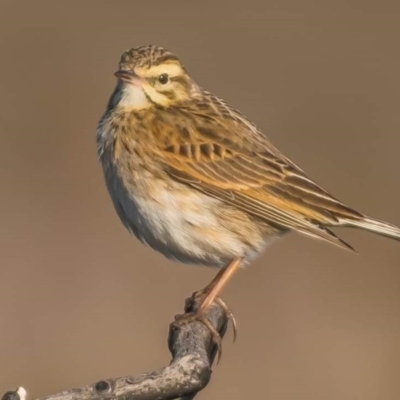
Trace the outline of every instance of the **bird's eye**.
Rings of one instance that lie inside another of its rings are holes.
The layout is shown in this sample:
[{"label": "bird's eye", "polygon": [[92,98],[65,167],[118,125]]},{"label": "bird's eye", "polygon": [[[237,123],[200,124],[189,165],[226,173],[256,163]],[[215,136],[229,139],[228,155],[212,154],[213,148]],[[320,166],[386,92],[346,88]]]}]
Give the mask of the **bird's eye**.
[{"label": "bird's eye", "polygon": [[163,83],[163,85],[167,83],[169,79],[168,74],[164,73],[160,75],[159,75],[158,80],[162,85]]}]

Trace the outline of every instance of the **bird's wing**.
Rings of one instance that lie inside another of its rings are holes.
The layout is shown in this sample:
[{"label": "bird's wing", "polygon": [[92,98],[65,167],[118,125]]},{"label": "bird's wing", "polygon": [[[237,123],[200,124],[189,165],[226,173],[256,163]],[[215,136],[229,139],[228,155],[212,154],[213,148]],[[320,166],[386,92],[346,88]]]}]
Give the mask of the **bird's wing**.
[{"label": "bird's wing", "polygon": [[[362,215],[347,207],[309,179],[305,173],[273,147],[255,126],[234,110],[226,106],[226,116],[221,115],[221,110],[210,109],[202,111],[198,107],[188,110],[183,119],[185,124],[173,123],[173,134],[168,136],[170,140],[163,138],[160,161],[166,172],[176,180],[224,202],[268,223],[279,227],[292,229],[316,237],[324,239],[341,247],[352,248],[325,227],[337,225],[340,218],[358,218]],[[169,122],[170,134],[172,126]],[[226,105],[221,102],[221,107]]]}]

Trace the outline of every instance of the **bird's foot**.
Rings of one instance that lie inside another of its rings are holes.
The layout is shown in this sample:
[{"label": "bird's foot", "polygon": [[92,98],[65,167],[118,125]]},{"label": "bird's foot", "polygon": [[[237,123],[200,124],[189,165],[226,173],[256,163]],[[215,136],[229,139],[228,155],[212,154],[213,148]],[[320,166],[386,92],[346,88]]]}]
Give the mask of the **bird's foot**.
[{"label": "bird's foot", "polygon": [[[189,323],[195,321],[200,321],[206,326],[211,335],[211,339],[216,346],[217,356],[217,362],[220,361],[222,354],[222,341],[220,333],[214,328],[207,316],[208,306],[204,307],[205,300],[208,294],[204,291],[197,291],[186,301],[185,310],[185,314],[175,316],[175,320],[180,323]],[[228,321],[231,321],[233,328],[234,342],[237,336],[237,326],[236,321],[232,312],[223,301],[223,300],[217,297],[213,301],[222,308]]]}]

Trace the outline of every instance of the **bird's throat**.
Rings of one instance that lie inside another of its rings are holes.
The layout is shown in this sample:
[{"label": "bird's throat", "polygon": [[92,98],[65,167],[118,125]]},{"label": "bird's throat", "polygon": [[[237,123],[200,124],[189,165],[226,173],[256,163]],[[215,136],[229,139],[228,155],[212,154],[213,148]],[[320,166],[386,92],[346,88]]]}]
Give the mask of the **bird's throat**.
[{"label": "bird's throat", "polygon": [[138,110],[141,109],[146,108],[151,106],[151,103],[143,90],[142,86],[133,84],[126,84],[121,87],[121,95],[118,104],[119,107]]}]

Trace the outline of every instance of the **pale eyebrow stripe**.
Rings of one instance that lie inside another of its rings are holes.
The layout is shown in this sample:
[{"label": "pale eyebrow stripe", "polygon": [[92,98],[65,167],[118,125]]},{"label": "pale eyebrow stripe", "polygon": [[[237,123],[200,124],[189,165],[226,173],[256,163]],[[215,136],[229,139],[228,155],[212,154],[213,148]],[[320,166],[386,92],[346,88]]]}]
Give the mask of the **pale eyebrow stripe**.
[{"label": "pale eyebrow stripe", "polygon": [[180,75],[184,72],[181,66],[175,63],[170,63],[172,64],[166,64],[155,66],[149,69],[145,68],[137,68],[136,72],[140,75],[144,77],[149,77],[156,76],[163,73],[166,73],[172,76]]}]

